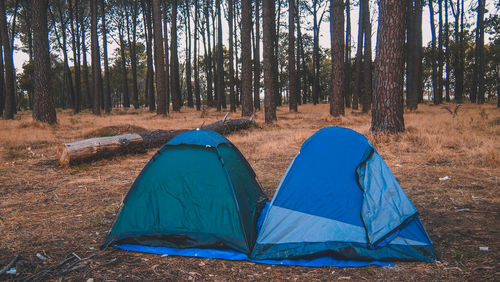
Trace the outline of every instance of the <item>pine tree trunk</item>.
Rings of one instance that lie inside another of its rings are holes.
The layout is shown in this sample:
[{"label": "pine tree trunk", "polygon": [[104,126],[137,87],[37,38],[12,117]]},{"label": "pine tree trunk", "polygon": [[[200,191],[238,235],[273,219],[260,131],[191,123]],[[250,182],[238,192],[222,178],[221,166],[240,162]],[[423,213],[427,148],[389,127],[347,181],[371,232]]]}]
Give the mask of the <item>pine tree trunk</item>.
[{"label": "pine tree trunk", "polygon": [[[4,119],[13,119],[15,111],[15,82],[14,71],[13,56],[12,52],[9,38],[6,18],[6,14],[5,5],[4,1],[0,1],[0,30],[3,48],[4,63],[5,73],[5,99],[4,110],[3,115]],[[37,23],[33,23],[34,25]]]},{"label": "pine tree trunk", "polygon": [[130,107],[130,102],[128,86],[128,73],[126,63],[125,47],[126,48],[124,40],[124,22],[123,17],[120,24],[118,28],[120,40],[120,49],[122,73],[122,87],[123,101],[123,105],[126,109]]},{"label": "pine tree trunk", "polygon": [[153,0],[152,4],[152,8],[153,18],[152,17],[153,24],[154,34],[153,32],[154,40],[154,57],[156,80],[156,90],[158,103],[157,110],[157,114],[162,115],[167,115],[167,110],[168,106],[166,103],[167,99],[166,95],[165,75],[164,71],[165,67],[164,62],[164,52],[162,28],[161,4],[160,1],[162,0]]},{"label": "pine tree trunk", "polygon": [[154,78],[152,46],[153,40],[152,15],[151,17],[152,10],[151,1],[142,1],[143,12],[143,16],[145,20],[146,32],[146,44],[147,66],[146,95],[148,102],[149,110],[153,112],[156,111],[156,104],[154,92]]},{"label": "pine tree trunk", "polygon": [[297,101],[297,77],[296,73],[295,50],[295,0],[289,0],[288,15],[289,13],[288,30],[288,68],[289,90],[289,110],[293,112],[298,112]]},{"label": "pine tree trunk", "polygon": [[179,75],[178,47],[177,32],[177,23],[178,5],[177,0],[172,0],[172,4],[171,25],[171,49],[170,47],[171,57],[170,63],[171,71],[171,91],[172,99],[173,111],[180,111],[182,104],[180,84]]},{"label": "pine tree trunk", "polygon": [[[169,57],[168,28],[168,23],[167,25],[168,19],[167,20],[168,7],[167,0],[163,0],[163,9],[161,13],[163,16],[163,20],[164,54],[164,73],[165,91],[166,95],[165,100],[165,107],[166,113],[169,113],[171,100],[173,100],[171,93],[171,85],[170,70]],[[159,20],[161,21],[162,17],[160,16]]]},{"label": "pine tree trunk", "polygon": [[199,111],[201,110],[201,95],[200,91],[199,70],[199,56],[198,52],[199,38],[198,34],[199,18],[199,3],[198,1],[194,1],[195,9],[195,13],[194,26],[195,24],[194,33],[194,66],[195,92],[196,110]]},{"label": "pine tree trunk", "polygon": [[450,102],[450,75],[449,77],[450,71],[450,64],[449,31],[449,22],[448,15],[449,17],[448,4],[448,0],[444,0],[445,14],[444,35],[445,63],[445,78],[444,82],[445,92],[445,98],[446,102]]},{"label": "pine tree trunk", "polygon": [[485,0],[478,0],[477,13],[477,21],[475,43],[475,59],[474,57],[475,65],[474,78],[472,82],[471,102],[475,102],[477,96],[477,103],[482,105],[485,101],[484,80],[484,66],[485,62],[484,57],[484,20]]},{"label": "pine tree trunk", "polygon": [[409,19],[407,27],[407,83],[406,92],[407,96],[406,101],[407,108],[410,110],[417,110],[418,92],[417,94],[419,82],[418,77],[419,67],[421,67],[421,61],[419,49],[423,47],[418,45],[419,41],[418,40],[417,23],[418,11],[417,6],[420,0],[412,0],[409,4],[408,11],[409,9],[408,17]]},{"label": "pine tree trunk", "polygon": [[83,14],[80,20],[80,25],[82,28],[82,42],[81,40],[82,48],[82,55],[83,71],[84,75],[83,82],[85,87],[86,107],[90,109],[91,107],[92,109],[93,101],[91,95],[91,90],[92,84],[91,86],[90,81],[89,77],[90,77],[87,58],[86,34],[84,19],[84,18]]},{"label": "pine tree trunk", "polygon": [[351,28],[350,5],[350,0],[346,0],[345,6],[346,20],[346,25],[345,48],[345,53],[344,66],[345,70],[344,75],[345,73],[343,85],[344,89],[344,101],[347,108],[351,108],[351,101],[352,97],[351,88],[351,38],[350,40],[351,34]]},{"label": "pine tree trunk", "polygon": [[252,11],[251,2],[243,0],[241,4],[242,6],[241,13],[242,19],[241,42],[242,71],[241,77],[242,89],[241,106],[242,104],[242,116],[251,116],[253,112],[252,97],[252,71],[251,48],[251,41],[252,15]]},{"label": "pine tree trunk", "polygon": [[[206,0],[204,8],[205,24],[205,28],[207,35],[208,53],[205,59],[206,60],[207,74],[207,106],[212,107],[214,103],[213,100],[213,80],[212,51],[210,29],[210,20],[209,9],[210,1]],[[215,46],[215,41],[214,44]]]},{"label": "pine tree trunk", "polygon": [[[256,0],[255,3],[255,43],[253,63],[254,63],[253,70],[253,89],[254,91],[253,96],[253,100],[255,111],[260,110],[260,79],[261,75],[260,54],[260,17],[261,19],[260,10],[260,4],[261,0]],[[243,73],[242,76],[243,78]]]},{"label": "pine tree trunk", "polygon": [[372,97],[372,58],[371,51],[372,53],[371,36],[371,32],[370,9],[368,0],[362,0],[363,9],[364,43],[363,73],[363,93],[361,97],[362,111],[363,113],[367,113],[371,109]]},{"label": "pine tree trunk", "polygon": [[93,82],[92,80],[93,90],[93,106],[92,110],[94,114],[99,115],[100,113],[100,98],[102,95],[100,84],[101,77],[100,58],[97,25],[97,0],[92,0],[91,7],[91,42],[92,72]]},{"label": "pine tree trunk", "polygon": [[332,71],[331,84],[332,82],[332,90],[330,96],[330,115],[337,117],[344,114],[344,97],[343,93],[344,87],[343,83],[344,77],[344,9],[343,0],[330,0],[330,21],[331,43]]},{"label": "pine tree trunk", "polygon": [[221,0],[216,0],[217,12],[217,20],[218,24],[217,29],[217,91],[216,89],[217,97],[217,111],[221,111],[221,107],[225,107],[224,78],[224,74],[223,51],[223,44],[221,13]]},{"label": "pine tree trunk", "polygon": [[[2,56],[3,50],[1,32],[0,33],[0,116],[4,117],[3,116],[3,112],[5,107],[5,84],[3,56],[3,54]],[[32,103],[31,98],[32,100],[32,94],[30,97],[30,106],[32,109]]]},{"label": "pine tree trunk", "polygon": [[265,96],[264,100],[265,114],[265,123],[271,123],[277,120],[276,115],[276,109],[274,103],[274,98],[276,83],[276,78],[273,69],[273,64],[275,60],[274,56],[275,28],[274,1],[270,0],[262,0],[263,18],[263,44],[264,66],[264,80]]},{"label": "pine tree trunk", "polygon": [[[81,85],[80,70],[80,66],[79,33],[78,20],[79,16],[78,5],[78,0],[75,6],[72,5],[73,0],[68,1],[69,7],[69,11],[71,34],[71,38],[73,53],[73,58],[75,74],[75,94],[74,113],[80,113],[81,93]],[[76,17],[76,29],[75,26],[75,15]]]},{"label": "pine tree trunk", "polygon": [[[229,29],[229,80],[230,102],[230,111],[235,113],[236,109],[235,85],[234,74],[234,44],[233,40],[234,36],[233,27],[233,0],[228,0],[228,18],[227,18]],[[251,103],[251,93],[250,95],[250,105]],[[251,56],[249,59],[251,64]],[[251,43],[248,47],[251,48]],[[250,69],[251,72],[251,65]]]},{"label": "pine tree trunk", "polygon": [[191,65],[191,53],[192,49],[191,42],[191,32],[190,13],[190,9],[189,4],[187,1],[185,4],[185,13],[186,13],[185,17],[186,21],[185,25],[186,33],[185,31],[186,47],[185,46],[186,54],[186,60],[185,64],[186,78],[187,104],[189,108],[193,108],[194,106],[192,86]]},{"label": "pine tree trunk", "polygon": [[363,60],[362,56],[363,52],[363,25],[363,10],[361,5],[359,5],[358,29],[358,35],[357,48],[355,62],[355,68],[356,73],[354,87],[352,105],[352,110],[357,110],[358,106],[359,100],[362,94],[361,88],[363,79],[362,78],[362,64]]},{"label": "pine tree trunk", "polygon": [[431,37],[431,57],[432,71],[431,76],[433,95],[433,99],[435,104],[438,104],[437,100],[438,94],[438,66],[436,62],[437,61],[436,50],[436,35],[434,21],[434,15],[433,0],[429,0],[428,2],[429,6],[430,21]]},{"label": "pine tree trunk", "polygon": [[439,9],[438,12],[439,19],[438,20],[438,44],[437,61],[438,65],[437,82],[437,95],[435,98],[434,103],[437,104],[441,104],[442,102],[443,88],[443,65],[444,61],[443,56],[443,32],[442,11],[443,7],[442,6],[442,0],[438,0]]},{"label": "pine tree trunk", "polygon": [[101,25],[102,35],[103,49],[104,71],[105,90],[104,93],[104,108],[106,113],[110,113],[112,108],[111,101],[111,89],[109,73],[108,55],[107,46],[107,30],[106,23],[105,0],[101,0],[101,9],[102,21]]},{"label": "pine tree trunk", "polygon": [[319,38],[319,29],[317,21],[317,0],[313,0],[313,82],[312,97],[314,105],[318,104],[319,100],[320,85],[319,76]]},{"label": "pine tree trunk", "polygon": [[405,1],[395,0],[379,0],[379,23],[377,35],[377,40],[374,85],[374,95],[371,130],[375,132],[380,132],[395,133],[404,131],[403,104],[404,62],[405,21],[405,17],[406,5]]},{"label": "pine tree trunk", "polygon": [[53,124],[57,122],[56,113],[52,99],[49,92],[50,59],[48,38],[47,17],[48,0],[33,1],[33,22],[34,56],[33,76],[34,78],[34,102],[32,114],[34,120]]}]

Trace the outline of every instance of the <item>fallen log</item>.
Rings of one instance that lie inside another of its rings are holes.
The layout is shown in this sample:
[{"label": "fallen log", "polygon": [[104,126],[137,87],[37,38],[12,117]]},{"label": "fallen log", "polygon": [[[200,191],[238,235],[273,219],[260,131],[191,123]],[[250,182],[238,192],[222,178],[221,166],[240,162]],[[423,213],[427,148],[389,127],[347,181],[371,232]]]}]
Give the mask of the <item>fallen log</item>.
[{"label": "fallen log", "polygon": [[[137,153],[144,153],[149,149],[161,147],[164,144],[176,136],[189,130],[187,129],[182,129],[178,130],[157,130],[148,132],[87,139],[69,143],[64,143],[57,146],[57,156],[60,166],[65,167],[76,164],[124,154]],[[223,135],[236,131],[246,129],[256,125],[252,119],[224,119],[202,127],[201,128],[211,130]]]}]

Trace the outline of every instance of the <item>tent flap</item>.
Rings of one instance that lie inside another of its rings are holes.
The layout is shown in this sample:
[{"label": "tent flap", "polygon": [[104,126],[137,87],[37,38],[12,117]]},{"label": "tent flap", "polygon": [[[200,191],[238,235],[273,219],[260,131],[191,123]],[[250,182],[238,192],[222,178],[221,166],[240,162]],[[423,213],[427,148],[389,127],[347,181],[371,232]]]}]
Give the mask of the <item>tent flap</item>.
[{"label": "tent flap", "polygon": [[387,245],[392,240],[386,240],[388,237],[395,238],[402,227],[417,214],[417,210],[403,190],[394,176],[380,155],[372,148],[373,152],[365,161],[361,163],[357,169],[359,186],[364,190],[362,204],[361,215],[366,229],[369,247],[373,249]]}]

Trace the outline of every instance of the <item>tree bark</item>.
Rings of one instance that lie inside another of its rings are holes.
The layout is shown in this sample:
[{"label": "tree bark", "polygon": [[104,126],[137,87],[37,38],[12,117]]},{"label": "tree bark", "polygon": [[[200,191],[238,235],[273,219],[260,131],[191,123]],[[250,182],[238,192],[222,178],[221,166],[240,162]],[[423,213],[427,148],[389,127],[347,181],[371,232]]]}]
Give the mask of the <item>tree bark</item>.
[{"label": "tree bark", "polygon": [[217,97],[217,110],[221,112],[221,106],[222,108],[225,104],[224,81],[224,73],[223,50],[223,37],[222,32],[221,9],[221,0],[216,0],[217,12],[217,23],[218,21],[217,30],[217,91],[216,89]]},{"label": "tree bark", "polygon": [[[260,16],[261,18],[260,11],[260,4],[261,0],[256,0],[255,3],[255,44],[253,62],[254,63],[253,70],[253,89],[254,91],[253,96],[253,100],[255,111],[260,110],[260,80],[261,76],[260,53]],[[242,75],[243,78],[243,72]]]},{"label": "tree bark", "polygon": [[372,97],[372,61],[371,32],[370,9],[368,0],[362,0],[363,10],[363,19],[364,41],[364,47],[363,70],[363,93],[361,97],[362,111],[363,113],[367,113],[371,109]]},{"label": "tree bark", "polygon": [[475,66],[474,77],[473,81],[471,97],[471,101],[474,102],[472,97],[477,98],[477,103],[482,105],[485,101],[484,78],[485,74],[484,41],[484,22],[485,4],[486,0],[478,0],[477,15],[476,38],[475,47],[474,52],[475,50]]},{"label": "tree bark", "polygon": [[374,93],[374,100],[372,114],[372,121],[371,130],[375,132],[380,132],[395,133],[404,131],[403,104],[404,59],[405,23],[405,17],[406,5],[405,1],[395,0],[379,0],[379,20],[376,52],[377,56],[375,64]]},{"label": "tree bark", "polygon": [[186,21],[185,26],[186,33],[185,31],[186,47],[185,46],[186,54],[186,60],[185,64],[186,80],[187,104],[189,108],[193,108],[194,106],[192,86],[191,65],[191,50],[192,52],[191,43],[191,34],[190,11],[190,5],[189,1],[184,2],[185,8],[185,17]]},{"label": "tree bark", "polygon": [[355,62],[356,73],[354,87],[352,105],[352,110],[357,110],[358,106],[359,100],[362,94],[361,88],[362,84],[362,65],[363,57],[362,59],[363,49],[363,10],[361,5],[359,5],[358,28],[358,35],[357,48]]},{"label": "tree bark", "polygon": [[93,113],[99,116],[100,112],[100,98],[102,95],[100,84],[101,86],[101,77],[100,58],[98,37],[97,28],[97,0],[91,0],[91,44],[92,66],[93,88]]},{"label": "tree bark", "polygon": [[[171,96],[171,83],[169,58],[168,29],[168,15],[167,17],[168,11],[168,7],[167,0],[163,0],[163,12],[162,12],[164,19],[163,18],[164,43],[164,71],[165,93],[166,93],[165,102],[166,106],[165,107],[166,113],[169,113],[172,94]],[[162,19],[160,15],[160,24]]]},{"label": "tree bark", "polygon": [[419,45],[419,38],[423,35],[418,33],[418,17],[421,16],[422,11],[421,0],[412,0],[409,4],[409,9],[408,17],[409,19],[407,27],[407,86],[406,92],[407,96],[406,101],[406,105],[409,110],[417,110],[418,94],[418,85],[423,82],[419,80],[419,76],[418,74],[422,66],[421,61],[421,54],[420,50],[423,46]]},{"label": "tree bark", "polygon": [[123,38],[124,38],[124,27],[125,29],[124,19],[122,18],[118,27],[120,45],[121,65],[122,71],[121,69],[122,75],[122,87],[123,103],[123,107],[128,108],[130,107],[130,102],[128,86],[128,74],[126,62],[125,48],[126,48],[125,42]]},{"label": "tree bark", "polygon": [[90,83],[89,77],[89,73],[87,57],[86,34],[86,30],[85,27],[88,24],[84,22],[84,17],[82,14],[80,21],[81,19],[80,25],[82,29],[81,28],[82,36],[82,55],[83,71],[84,75],[83,82],[85,87],[86,107],[90,109],[91,107],[92,109],[93,101],[91,95],[91,89],[92,85]]},{"label": "tree bark", "polygon": [[194,33],[194,60],[195,92],[196,110],[199,111],[201,110],[201,99],[199,75],[199,56],[198,52],[199,38],[198,34],[199,16],[199,2],[194,0],[195,4],[195,13],[194,26],[195,24]]},{"label": "tree bark", "polygon": [[[0,34],[0,116],[4,117],[3,116],[3,112],[5,107],[5,82],[4,71],[3,52],[2,40],[1,31]],[[31,98],[32,100],[32,95],[30,95],[30,107],[32,107],[32,103]]]},{"label": "tree bark", "polygon": [[253,112],[252,97],[252,71],[251,48],[251,38],[252,16],[252,12],[251,1],[247,0],[242,0],[242,15],[241,46],[242,68],[241,80],[242,86],[242,96],[241,100],[242,110],[242,116],[251,116]]},{"label": "tree bark", "polygon": [[443,54],[444,54],[443,49],[443,31],[442,8],[443,10],[442,4],[442,0],[438,0],[438,7],[439,5],[438,14],[438,40],[437,61],[438,65],[437,82],[437,95],[434,100],[435,105],[436,104],[441,104],[442,102],[443,90],[443,65],[444,61]]},{"label": "tree bark", "polygon": [[[208,53],[205,59],[206,60],[207,76],[207,106],[212,107],[213,105],[213,75],[212,55],[212,51],[210,29],[210,20],[209,9],[210,1],[206,0],[204,8],[205,26],[206,33],[207,35]],[[214,44],[215,46],[215,41]]]},{"label": "tree bark", "polygon": [[274,103],[274,98],[276,83],[276,77],[273,68],[273,62],[275,62],[274,54],[275,28],[274,1],[270,0],[262,0],[263,18],[263,43],[264,65],[264,80],[265,96],[264,100],[265,114],[265,123],[271,123],[277,120],[276,115],[276,109]]},{"label": "tree bark", "polygon": [[330,96],[330,115],[337,117],[344,114],[344,97],[343,93],[344,67],[344,9],[343,0],[330,0],[330,21],[331,43],[332,71],[331,84],[332,82],[332,90]]},{"label": "tree bark", "polygon": [[288,15],[289,16],[288,23],[289,24],[288,29],[288,68],[289,90],[289,110],[293,112],[298,112],[297,101],[297,76],[296,72],[295,51],[295,0],[289,0]]},{"label": "tree bark", "polygon": [[156,111],[156,104],[154,92],[154,83],[153,79],[154,75],[153,64],[153,53],[152,49],[153,39],[152,16],[151,17],[152,9],[152,5],[151,1],[147,1],[143,0],[142,2],[143,12],[143,16],[145,20],[146,32],[145,30],[146,38],[146,46],[147,64],[146,95],[148,103],[149,109],[152,112]]},{"label": "tree bark", "polygon": [[350,0],[346,0],[345,6],[346,20],[346,25],[345,48],[345,53],[344,66],[345,70],[344,75],[345,73],[343,85],[344,89],[344,101],[347,108],[351,108],[351,101],[352,97],[351,88],[351,38],[350,40],[351,34],[351,28],[350,5]]},{"label": "tree bark", "polygon": [[182,104],[179,75],[178,47],[177,32],[177,23],[178,5],[177,0],[172,0],[171,32],[171,49],[170,47],[171,57],[170,63],[171,69],[171,91],[172,99],[173,111],[180,111]]},{"label": "tree bark", "polygon": [[5,5],[4,1],[0,1],[0,30],[3,48],[4,63],[5,71],[5,99],[4,110],[3,115],[4,119],[13,119],[15,111],[15,82],[14,71],[13,56],[11,48],[11,43],[9,39],[6,17]]},{"label": "tree bark", "polygon": [[448,0],[445,0],[444,3],[445,12],[444,35],[444,43],[445,55],[444,53],[445,59],[445,78],[444,82],[445,92],[445,98],[446,102],[450,102],[450,93],[449,89],[450,85],[450,58],[449,37],[449,18],[448,20],[449,13],[448,4]]},{"label": "tree bark", "polygon": [[[73,52],[73,56],[75,75],[75,96],[74,113],[79,113],[81,106],[81,89],[80,66],[80,55],[79,28],[79,24],[78,20],[79,16],[78,1],[76,1],[75,6],[72,4],[73,0],[69,0],[69,11],[71,34],[71,39]],[[75,24],[75,16],[76,18],[76,27]]]},{"label": "tree bark", "polygon": [[[108,137],[94,138],[68,143],[60,144],[57,148],[57,156],[60,166],[65,167],[76,164],[124,154],[137,153],[144,153],[149,149],[160,147],[173,138],[178,135],[188,131],[188,129],[181,129],[179,130],[160,130],[113,136]],[[255,126],[254,120],[244,119],[239,119],[233,120],[230,119],[218,121],[201,128],[214,131],[220,134],[226,135],[233,132],[250,128]]]},{"label": "tree bark", "polygon": [[162,27],[161,4],[160,5],[161,0],[153,0],[152,5],[153,20],[154,36],[154,57],[156,80],[156,90],[158,102],[157,114],[162,115],[167,115],[167,109],[168,105],[166,103],[166,94],[165,75],[164,71],[165,67],[164,62],[164,55]]},{"label": "tree bark", "polygon": [[431,77],[434,103],[437,104],[438,90],[438,67],[436,61],[436,35],[434,21],[434,15],[433,0],[429,0],[428,2],[429,6],[430,22],[431,34],[431,58],[432,70]]},{"label": "tree bark", "polygon": [[[227,19],[229,30],[229,80],[230,112],[236,112],[236,100],[234,72],[234,42],[233,19],[234,16],[233,13],[234,12],[233,7],[233,0],[228,0],[228,17]],[[251,63],[251,56],[250,58],[250,65]],[[251,43],[249,47],[251,49]],[[251,97],[250,99],[250,105],[251,103]]]},{"label": "tree bark", "polygon": [[104,72],[105,89],[104,94],[104,108],[106,113],[110,113],[112,108],[111,101],[111,89],[108,59],[107,42],[106,12],[105,11],[106,9],[105,4],[106,6],[105,0],[101,0],[101,11],[102,19],[101,28],[102,32],[103,50]]},{"label": "tree bark", "polygon": [[50,95],[48,87],[49,83],[50,68],[49,47],[48,37],[47,18],[48,0],[33,1],[33,22],[34,56],[34,71],[33,75],[34,79],[34,102],[32,114],[34,120],[53,124],[57,122],[56,113],[53,102]]}]

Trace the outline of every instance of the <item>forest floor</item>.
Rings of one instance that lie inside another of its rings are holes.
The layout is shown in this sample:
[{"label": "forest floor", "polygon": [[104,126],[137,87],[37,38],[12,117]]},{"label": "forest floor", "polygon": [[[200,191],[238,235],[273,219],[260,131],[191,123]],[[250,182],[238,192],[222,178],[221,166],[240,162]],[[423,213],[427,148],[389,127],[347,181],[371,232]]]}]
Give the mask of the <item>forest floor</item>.
[{"label": "forest floor", "polygon": [[[262,111],[255,115],[259,128],[233,133],[227,137],[238,147],[254,168],[265,193],[271,198],[288,166],[304,141],[319,129],[328,126],[348,127],[365,134],[384,158],[419,211],[424,225],[440,256],[440,260],[434,263],[398,262],[392,267],[336,268],[313,268],[289,266],[272,266],[238,261],[168,256],[129,252],[111,247],[101,252],[99,248],[112,224],[119,205],[133,181],[156,150],[143,154],[121,156],[68,168],[59,168],[55,159],[57,144],[91,137],[158,129],[194,128],[223,118],[224,113],[217,113],[211,109],[200,112],[185,108],[179,113],[172,113],[167,119],[144,110],[114,110],[111,115],[94,116],[87,111],[74,116],[69,110],[58,111],[58,125],[51,126],[31,121],[31,112],[21,112],[11,121],[0,120],[0,267],[5,265],[17,254],[21,259],[17,266],[18,278],[26,278],[38,272],[36,279],[59,278],[77,280],[92,278],[99,280],[165,280],[269,280],[486,280],[500,280],[500,110],[493,105],[462,105],[455,117],[442,107],[456,108],[454,104],[439,105],[419,105],[418,111],[405,113],[406,133],[390,136],[374,135],[369,132],[370,117],[347,109],[345,117],[333,118],[328,115],[328,105],[301,106],[298,113],[289,113],[287,107],[278,107],[278,122],[272,125],[264,125]],[[96,255],[69,268],[69,273],[61,273],[70,263],[49,271],[41,272],[59,264],[72,252],[82,258]],[[43,261],[36,257],[37,252],[50,259]],[[229,118],[238,118],[240,114],[234,113]],[[449,180],[439,181],[444,176],[450,176]],[[479,249],[488,246],[487,252]],[[3,275],[0,280],[9,278]]]}]

